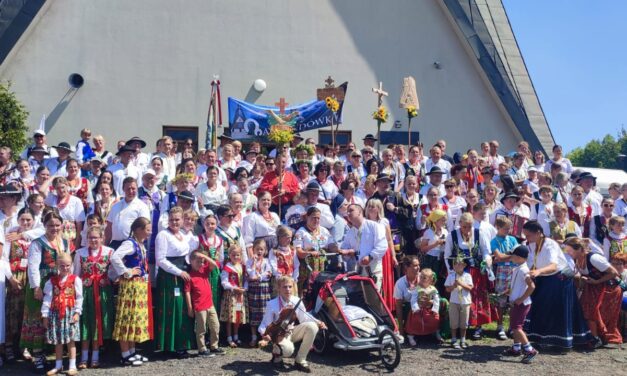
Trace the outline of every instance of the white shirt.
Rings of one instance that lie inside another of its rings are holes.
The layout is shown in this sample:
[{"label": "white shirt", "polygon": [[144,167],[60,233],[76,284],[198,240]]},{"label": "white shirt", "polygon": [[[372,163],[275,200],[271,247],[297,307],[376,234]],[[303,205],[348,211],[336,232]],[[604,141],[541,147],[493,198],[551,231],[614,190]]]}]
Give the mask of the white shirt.
[{"label": "white shirt", "polygon": [[168,177],[168,181],[172,181],[176,175],[176,164],[177,166],[176,157],[174,156],[167,156],[163,153],[158,153],[160,154],[156,154],[156,156],[160,157],[163,162],[162,164],[163,166],[163,173]]},{"label": "white shirt", "polygon": [[[278,318],[282,309],[291,305],[293,308],[299,302],[299,298],[295,296],[291,296],[288,302],[284,302],[280,296],[277,297],[267,302],[263,318],[258,328],[258,331],[262,336],[265,332],[267,327]],[[296,315],[300,324],[308,322],[319,322],[312,315],[307,312],[304,304],[302,301],[295,310]]]},{"label": "white shirt", "polygon": [[527,260],[527,264],[530,269],[534,269],[534,264],[536,269],[540,269],[552,264],[557,264],[557,271],[548,275],[553,275],[568,267],[568,263],[565,256],[558,243],[551,239],[545,237],[541,249],[537,255],[535,252],[537,244],[533,243],[528,244],[529,250],[529,255]]},{"label": "white shirt", "polygon": [[370,220],[364,219],[360,228],[355,227],[351,227],[346,234],[340,249],[353,249],[358,262],[366,256],[370,257],[370,265],[374,270],[387,251],[388,245],[385,227],[378,223]]},{"label": "white shirt", "polygon": [[60,176],[67,177],[67,172],[66,168],[68,159],[60,162],[58,158],[51,158],[45,159],[43,164],[47,167],[50,173],[50,176]]},{"label": "white shirt", "polygon": [[113,177],[113,185],[116,192],[119,197],[124,197],[123,182],[126,177],[132,177],[136,179],[139,185],[140,184],[142,175],[140,170],[133,164],[129,163],[128,167],[125,168],[121,162],[116,163],[116,164],[109,166],[107,170],[112,173]]},{"label": "white shirt", "polygon": [[[526,279],[530,271],[528,265],[524,263],[512,269],[512,277],[511,279],[509,299],[511,303],[512,302],[524,295],[524,294],[527,289],[527,284]],[[532,303],[531,298],[527,297],[523,302],[524,305],[528,305]]]},{"label": "white shirt", "polygon": [[[132,241],[128,240],[122,242],[120,246],[112,253],[110,261],[115,273],[113,273],[115,277],[121,276],[130,271],[125,265],[123,259],[127,256],[135,253],[135,249]],[[144,245],[139,245],[142,247]]]},{"label": "white shirt", "polygon": [[183,271],[170,262],[166,257],[185,257],[192,251],[198,248],[198,238],[191,233],[192,232],[186,234],[181,231],[177,232],[181,237],[180,241],[168,228],[158,233],[155,242],[155,256],[156,264],[159,268],[168,273],[179,277]]},{"label": "white shirt", "polygon": [[321,188],[321,190],[319,194],[319,200],[333,200],[333,199],[338,193],[338,188],[335,184],[331,179],[327,179],[324,183],[320,183],[317,179],[311,179],[310,181],[315,181]]},{"label": "white shirt", "polygon": [[70,195],[67,204],[63,209],[59,209],[57,196],[53,194],[51,194],[46,197],[45,204],[48,206],[54,207],[58,209],[60,214],[64,221],[81,222],[85,221],[85,215],[83,206],[82,202],[79,198]]},{"label": "white shirt", "polygon": [[203,217],[209,214],[209,210],[205,209],[205,205],[215,205],[217,206],[229,203],[226,191],[224,187],[218,182],[215,188],[211,190],[206,183],[202,183],[196,190],[195,196],[202,202],[202,207],[200,207],[201,212],[201,216]]},{"label": "white shirt", "polygon": [[393,296],[395,300],[401,300],[405,302],[411,302],[412,293],[416,287],[411,288],[406,276],[402,276],[404,277],[399,278],[395,284],[394,289]]},{"label": "white shirt", "polygon": [[[446,239],[448,235],[447,229],[443,228],[442,229],[441,235],[436,237],[435,233],[432,228],[428,228],[423,235],[422,240],[427,240],[429,245],[433,244],[442,237]],[[443,254],[444,250],[444,246],[436,246],[428,251],[427,254],[434,257],[439,257]]]},{"label": "white shirt", "polygon": [[249,279],[255,277],[260,277],[259,281],[265,282],[270,280],[272,276],[272,269],[270,264],[267,258],[263,258],[259,264],[254,258],[250,258],[246,263],[246,269]]},{"label": "white shirt", "polygon": [[[450,174],[451,164],[447,161],[442,158],[440,158],[438,162],[434,163],[432,159],[430,157],[425,163],[425,169],[426,173],[430,172],[432,167],[436,166],[440,167],[443,172],[442,180],[443,182],[447,180],[449,178]],[[428,175],[424,177],[428,183],[430,180],[430,176]]]},{"label": "white shirt", "polygon": [[[463,305],[469,305],[472,303],[471,296],[471,292],[458,286],[455,290],[450,293],[450,302],[453,303]],[[472,277],[468,272],[464,272],[459,278],[462,283],[468,286],[473,287]],[[453,286],[455,281],[458,277],[455,272],[450,272],[447,277],[445,281],[444,286]]]},{"label": "white shirt", "polygon": [[245,243],[247,248],[253,246],[253,243],[256,238],[270,236],[276,236],[276,229],[281,223],[279,216],[276,213],[270,212],[272,220],[268,221],[258,212],[254,212],[249,215],[244,217],[242,231]]},{"label": "white shirt", "polygon": [[[43,290],[44,296],[42,305],[41,309],[41,313],[43,318],[48,318],[50,310],[53,297],[53,287],[50,280],[46,282]],[[74,306],[72,310],[72,315],[78,313],[79,315],[82,314],[83,297],[83,287],[81,279],[77,276],[74,282],[75,297],[75,301]],[[67,280],[68,276],[66,276],[61,279],[61,283],[63,283]]]},{"label": "white shirt", "polygon": [[125,240],[129,237],[131,225],[137,218],[142,217],[150,220],[150,212],[148,207],[144,202],[137,198],[135,198],[128,204],[125,199],[123,199],[117,202],[112,206],[107,218],[107,222],[111,222],[112,236],[111,240]]},{"label": "white shirt", "polygon": [[329,245],[334,243],[334,241],[328,230],[323,227],[319,227],[319,234],[315,236],[305,227],[301,227],[296,233],[294,237],[293,243],[294,247],[304,249],[302,250],[314,249],[315,251],[319,251]]}]

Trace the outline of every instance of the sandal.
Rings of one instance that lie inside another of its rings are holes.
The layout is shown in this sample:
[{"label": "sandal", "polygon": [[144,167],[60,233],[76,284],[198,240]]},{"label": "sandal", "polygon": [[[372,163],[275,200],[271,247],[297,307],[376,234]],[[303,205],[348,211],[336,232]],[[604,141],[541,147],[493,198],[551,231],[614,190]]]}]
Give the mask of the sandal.
[{"label": "sandal", "polygon": [[99,368],[99,362],[97,361],[92,361],[90,364],[89,368],[95,369]]},{"label": "sandal", "polygon": [[88,368],[87,363],[87,361],[82,361],[77,365],[77,369],[82,370],[83,370]]},{"label": "sandal", "polygon": [[237,348],[238,346],[236,342],[232,341],[229,343],[229,347],[232,348]]}]

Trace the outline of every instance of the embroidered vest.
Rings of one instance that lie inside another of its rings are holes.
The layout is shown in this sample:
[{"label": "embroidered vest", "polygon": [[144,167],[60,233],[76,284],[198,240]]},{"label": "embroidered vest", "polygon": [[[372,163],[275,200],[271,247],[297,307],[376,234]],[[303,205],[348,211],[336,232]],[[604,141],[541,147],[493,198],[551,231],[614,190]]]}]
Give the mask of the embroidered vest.
[{"label": "embroidered vest", "polygon": [[65,282],[61,282],[61,278],[55,275],[51,277],[50,281],[53,288],[53,296],[51,304],[51,310],[58,312],[60,320],[64,318],[66,313],[66,309],[72,309],[75,305],[75,288],[74,284],[76,277],[75,275],[70,275],[67,277]]}]

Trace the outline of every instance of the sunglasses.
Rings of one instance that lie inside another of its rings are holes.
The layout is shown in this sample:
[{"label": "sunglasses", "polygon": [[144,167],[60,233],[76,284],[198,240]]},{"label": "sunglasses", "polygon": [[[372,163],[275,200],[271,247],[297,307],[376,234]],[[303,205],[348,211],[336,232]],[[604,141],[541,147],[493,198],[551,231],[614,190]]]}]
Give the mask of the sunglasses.
[{"label": "sunglasses", "polygon": [[453,185],[445,185],[446,190],[447,189],[454,188],[456,187]]}]

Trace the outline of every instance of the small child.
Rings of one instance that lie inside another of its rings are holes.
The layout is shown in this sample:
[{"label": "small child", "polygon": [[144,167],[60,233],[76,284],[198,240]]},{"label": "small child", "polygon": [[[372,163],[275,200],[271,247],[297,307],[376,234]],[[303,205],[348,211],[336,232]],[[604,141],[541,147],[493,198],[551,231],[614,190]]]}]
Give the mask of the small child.
[{"label": "small child", "polygon": [[232,349],[242,344],[238,337],[239,327],[243,324],[248,323],[248,315],[246,294],[248,283],[245,267],[242,264],[242,250],[239,245],[235,244],[228,249],[229,261],[224,267],[221,273],[221,281],[224,292],[222,297],[220,315],[220,320],[226,323],[227,342]]},{"label": "small child", "polygon": [[435,333],[437,339],[441,339],[438,330],[440,324],[439,311],[440,298],[437,290],[434,286],[435,281],[433,270],[426,268],[420,272],[420,277],[418,287],[411,292],[411,312],[405,324],[405,331],[407,335],[409,343],[412,347],[416,345],[415,336],[429,335]]},{"label": "small child", "polygon": [[83,228],[81,232],[81,247],[85,247],[88,245],[87,236],[87,231],[91,228],[95,226],[102,226],[104,225],[102,219],[98,214],[92,213],[87,216],[85,221],[86,225]]},{"label": "small child", "polygon": [[217,219],[213,214],[209,214],[203,221],[204,234],[199,235],[199,247],[198,251],[211,258],[217,265],[217,267],[210,270],[209,279],[211,285],[213,302],[214,308],[218,311],[221,299],[220,266],[224,263],[223,242],[222,238],[215,233],[217,226]]},{"label": "small child", "polygon": [[262,239],[256,239],[253,244],[253,258],[249,259],[246,267],[248,278],[248,305],[250,317],[251,337],[250,347],[255,347],[257,344],[257,327],[262,321],[267,301],[271,300],[272,291],[270,280],[272,276],[272,269],[266,256],[267,252],[266,242]]},{"label": "small child", "polygon": [[41,312],[43,320],[43,325],[46,330],[46,339],[49,344],[55,345],[56,364],[54,368],[47,372],[48,376],[59,374],[63,371],[63,345],[67,345],[69,356],[69,368],[66,375],[77,375],[75,342],[80,340],[80,333],[79,322],[82,311],[83,298],[82,293],[82,282],[80,278],[72,274],[72,256],[68,253],[60,253],[57,257],[57,275],[53,275],[46,283],[44,287],[44,297]]},{"label": "small child", "polygon": [[498,261],[509,254],[518,244],[517,239],[509,234],[512,227],[512,223],[510,219],[506,217],[498,217],[495,221],[495,226],[497,230],[497,234],[491,242],[490,247],[495,257],[496,263],[496,272],[495,291],[498,297],[497,302],[498,315],[497,320],[497,338],[501,340],[506,340],[507,336],[503,327],[503,319],[507,306],[507,294],[510,285],[512,273],[512,269],[515,265],[508,261]]},{"label": "small child", "polygon": [[627,233],[624,232],[625,218],[620,216],[614,216],[609,219],[608,224],[610,231],[609,236],[603,241],[603,250],[606,258],[611,261],[616,254],[627,253],[626,244],[627,246]]},{"label": "small child", "polygon": [[510,260],[517,266],[513,269],[510,288],[509,297],[511,307],[510,312],[510,329],[512,332],[514,340],[513,346],[505,351],[503,355],[512,356],[520,356],[524,351],[524,356],[521,362],[529,364],[538,353],[531,345],[523,329],[524,321],[531,307],[531,295],[535,288],[535,285],[529,273],[529,268],[527,264],[529,249],[524,245],[518,245],[511,253]]},{"label": "small child", "polygon": [[[468,347],[465,336],[469,318],[471,299],[471,291],[473,287],[472,277],[469,273],[464,271],[467,265],[465,259],[460,257],[453,260],[453,272],[448,275],[444,285],[450,294],[449,317],[452,338],[451,343],[454,349],[466,348]],[[457,342],[457,329],[459,329],[460,343]]]},{"label": "small child", "polygon": [[86,369],[88,364],[90,345],[92,350],[90,368],[99,368],[99,348],[103,346],[103,339],[111,339],[114,325],[114,315],[113,288],[108,276],[109,265],[113,249],[102,245],[103,241],[103,228],[99,226],[92,226],[87,230],[86,237],[89,246],[77,250],[74,259],[74,274],[80,277],[83,283],[84,295],[80,328],[82,344],[81,360],[77,369]]},{"label": "small child", "polygon": [[620,281],[620,285],[623,291],[623,308],[620,313],[619,318],[619,329],[623,338],[627,338],[627,310],[624,305],[627,300],[627,254],[618,254],[611,260],[611,264],[617,271],[619,275]]},{"label": "small child", "polygon": [[[217,314],[212,297],[212,290],[209,281],[210,274],[213,270],[218,269],[218,265],[213,259],[199,251],[195,251],[191,255],[190,259],[191,269],[189,272],[190,276],[190,280],[185,282],[185,289],[184,287],[188,315],[195,319],[195,331],[199,356],[214,356],[225,351],[218,347],[218,339],[220,327]],[[207,325],[209,326],[210,340],[210,349],[208,350],[205,343],[205,334],[207,330]]]},{"label": "small child", "polygon": [[291,245],[292,237],[292,231],[290,227],[282,225],[278,227],[277,232],[278,246],[270,252],[268,259],[272,269],[274,278],[273,293],[274,298],[278,292],[277,281],[284,275],[291,276],[294,280],[298,280],[300,263],[295,248]]},{"label": "small child", "polygon": [[80,167],[84,170],[89,168],[89,161],[96,156],[93,150],[90,145],[91,130],[87,128],[83,128],[80,133],[81,140],[77,142],[76,149],[76,158],[79,163]]}]

